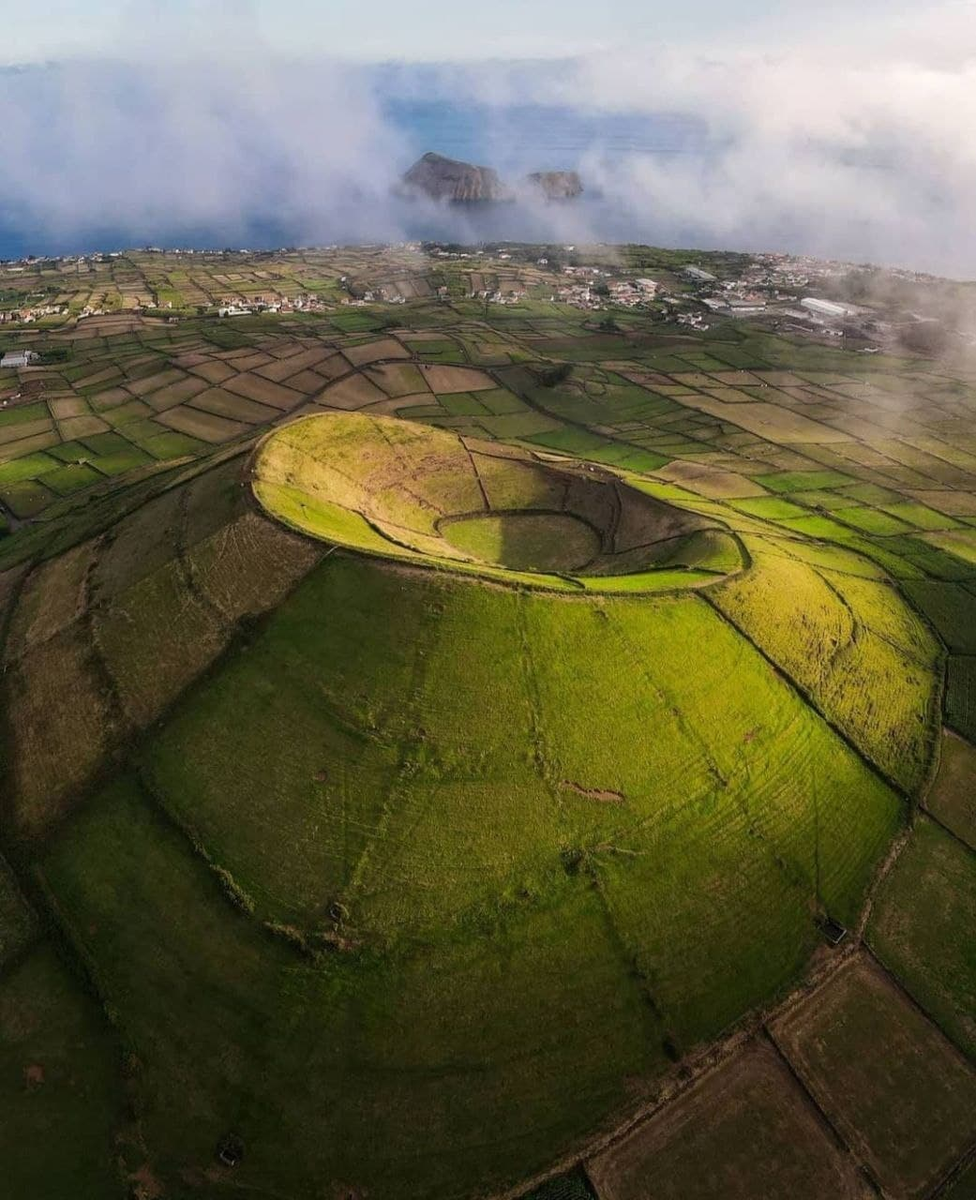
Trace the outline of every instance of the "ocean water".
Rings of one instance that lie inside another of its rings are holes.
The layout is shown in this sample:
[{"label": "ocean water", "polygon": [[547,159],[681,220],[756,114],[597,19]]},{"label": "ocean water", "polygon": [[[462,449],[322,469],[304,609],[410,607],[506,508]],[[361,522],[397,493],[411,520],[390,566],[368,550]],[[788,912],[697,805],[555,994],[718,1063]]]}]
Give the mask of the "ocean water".
[{"label": "ocean water", "polygon": [[413,160],[428,149],[468,161],[495,166],[505,174],[513,175],[534,170],[578,169],[593,155],[618,164],[633,155],[652,154],[665,157],[705,151],[709,143],[708,132],[700,121],[680,114],[594,113],[552,106],[518,104],[497,106],[475,103],[449,103],[442,100],[400,100],[393,98],[383,104],[384,116],[401,137],[405,159]]},{"label": "ocean water", "polygon": [[[9,259],[30,255],[70,254],[137,246],[269,249],[283,246],[414,239],[467,241],[499,240],[554,241],[595,239],[607,241],[674,239],[676,231],[662,229],[652,218],[607,196],[598,179],[626,165],[629,156],[652,154],[662,161],[683,155],[708,153],[708,133],[698,121],[676,114],[592,114],[554,106],[459,103],[442,98],[408,99],[386,94],[380,108],[395,151],[395,161],[385,164],[391,182],[426,150],[498,168],[504,178],[514,181],[533,170],[580,169],[587,192],[580,201],[553,205],[436,206],[406,202],[391,195],[386,181],[363,193],[326,197],[295,215],[281,216],[279,203],[243,194],[227,218],[192,224],[154,219],[79,221],[68,228],[51,229],[27,213],[9,214],[0,209],[0,258]],[[270,148],[268,175],[277,168]]]}]

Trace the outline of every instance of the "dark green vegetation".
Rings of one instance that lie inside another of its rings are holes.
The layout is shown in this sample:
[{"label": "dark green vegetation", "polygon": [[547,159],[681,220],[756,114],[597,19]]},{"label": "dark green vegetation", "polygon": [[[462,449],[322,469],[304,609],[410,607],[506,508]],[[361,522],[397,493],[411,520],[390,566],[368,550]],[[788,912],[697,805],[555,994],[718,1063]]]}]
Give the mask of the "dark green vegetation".
[{"label": "dark green vegetation", "polygon": [[[971,793],[971,746],[948,734],[930,792],[943,716],[963,735],[972,729],[976,531],[976,378],[937,362],[851,354],[728,325],[691,335],[621,310],[611,332],[545,297],[549,282],[526,269],[527,299],[486,311],[458,264],[343,250],[316,263],[327,284],[288,255],[241,263],[209,295],[315,290],[317,310],[221,320],[192,312],[218,266],[157,262],[180,321],[122,311],[34,336],[48,363],[0,380],[0,488],[10,532],[0,540],[5,732],[0,887],[0,1002],[5,1060],[0,1166],[44,1200],[76,1195],[323,1197],[457,1200],[504,1190],[565,1160],[539,1198],[645,1196],[862,1195],[863,1176],[837,1148],[823,1113],[847,1133],[855,1160],[894,1196],[920,1194],[959,1167],[970,1147],[976,975]],[[825,1000],[772,1023],[779,1051],[761,1039],[633,1134],[567,1174],[565,1156],[686,1073],[700,1048],[787,993],[824,949],[822,919],[853,928],[891,840],[924,803],[907,847],[875,897],[867,940],[930,1020],[864,961],[825,985]],[[394,287],[404,306],[341,307],[341,274],[362,292]],[[231,1133],[246,1147],[239,1167],[221,1166],[215,1149]],[[890,1073],[868,1069],[888,1045],[900,1047]],[[779,1054],[818,1099],[819,1114]]]},{"label": "dark green vegetation", "polygon": [[976,918],[976,863],[971,852],[930,820],[922,819],[912,842],[881,890],[869,930],[870,941],[877,953],[928,1013],[972,1056],[976,1056],[976,1031],[972,1019],[976,1008],[976,951],[971,934]]}]

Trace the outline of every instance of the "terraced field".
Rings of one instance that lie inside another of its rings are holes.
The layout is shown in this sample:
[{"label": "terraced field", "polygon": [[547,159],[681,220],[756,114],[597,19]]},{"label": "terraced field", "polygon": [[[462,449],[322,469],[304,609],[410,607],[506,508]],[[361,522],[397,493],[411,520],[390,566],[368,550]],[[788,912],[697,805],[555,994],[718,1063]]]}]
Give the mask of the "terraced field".
[{"label": "terraced field", "polygon": [[578,312],[537,298],[490,314],[461,295],[434,302],[418,284],[396,317],[368,307],[234,320],[126,316],[127,332],[84,337],[84,325],[43,335],[70,355],[6,381],[0,490],[11,531],[0,540],[4,729],[0,878],[0,1171],[31,1197],[261,1197],[423,1200],[530,1194],[534,1199],[964,1194],[976,1139],[973,1001],[972,617],[976,596],[976,376],[924,360],[864,356],[719,325],[712,336],[663,334],[639,314],[621,314],[617,332],[587,330]]}]

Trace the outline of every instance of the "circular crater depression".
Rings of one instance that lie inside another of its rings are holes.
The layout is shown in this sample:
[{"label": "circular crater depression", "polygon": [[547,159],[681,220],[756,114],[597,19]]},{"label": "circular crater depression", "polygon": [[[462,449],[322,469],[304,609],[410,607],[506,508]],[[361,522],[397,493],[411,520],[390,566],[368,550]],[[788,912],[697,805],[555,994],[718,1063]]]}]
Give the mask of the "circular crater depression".
[{"label": "circular crater depression", "polygon": [[272,515],[301,532],[369,554],[477,574],[503,581],[570,590],[647,591],[702,585],[742,568],[736,539],[702,517],[651,497],[605,470],[590,465],[543,459],[532,452],[394,418],[356,413],[325,413],[300,419],[270,434],[259,446],[253,466],[253,488],[260,503]]}]

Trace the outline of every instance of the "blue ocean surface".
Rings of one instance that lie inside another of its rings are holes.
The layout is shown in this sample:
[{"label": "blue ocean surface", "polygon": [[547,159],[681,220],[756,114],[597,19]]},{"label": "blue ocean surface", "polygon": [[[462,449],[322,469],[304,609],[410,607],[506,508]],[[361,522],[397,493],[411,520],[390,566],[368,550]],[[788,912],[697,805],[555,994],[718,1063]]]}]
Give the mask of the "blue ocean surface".
[{"label": "blue ocean surface", "polygon": [[468,161],[494,166],[505,174],[542,170],[576,170],[590,154],[598,154],[613,164],[636,154],[674,155],[702,151],[708,144],[708,132],[699,120],[678,114],[594,113],[553,106],[528,104],[493,105],[435,100],[399,100],[393,97],[383,104],[385,117],[401,136],[405,158],[411,161],[427,150]]},{"label": "blue ocean surface", "polygon": [[[571,204],[543,206],[516,204],[464,207],[417,205],[396,199],[385,186],[361,198],[326,199],[313,217],[281,217],[281,206],[263,196],[244,196],[225,224],[218,220],[196,225],[165,220],[166,216],[114,224],[111,219],[55,230],[33,222],[30,213],[0,213],[0,258],[84,253],[138,246],[271,249],[286,246],[411,239],[470,241],[492,240],[561,241],[572,238],[611,241],[649,241],[676,232],[659,228],[651,215],[618,206],[586,172],[586,165],[598,159],[602,169],[614,170],[635,154],[654,154],[659,160],[690,153],[708,153],[708,135],[701,123],[679,114],[588,113],[550,105],[456,102],[439,95],[429,99],[403,98],[387,92],[380,99],[381,112],[395,148],[395,161],[384,164],[391,182],[426,150],[497,168],[506,180],[515,181],[532,170],[582,170],[586,190],[584,198]],[[273,146],[268,148],[268,177],[277,172]]]}]

